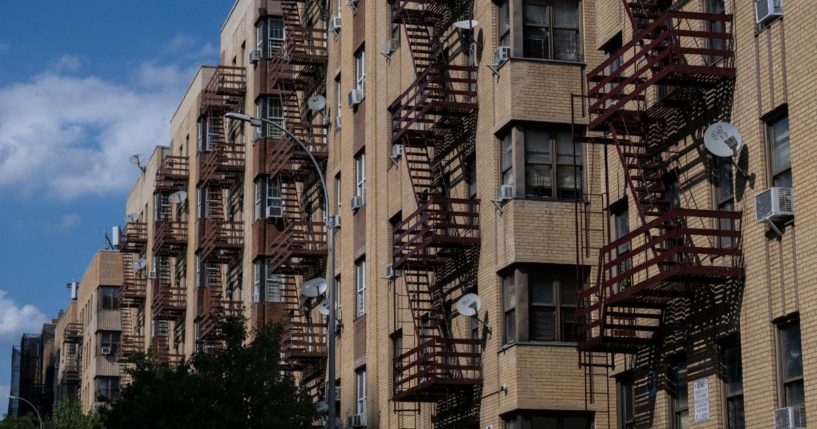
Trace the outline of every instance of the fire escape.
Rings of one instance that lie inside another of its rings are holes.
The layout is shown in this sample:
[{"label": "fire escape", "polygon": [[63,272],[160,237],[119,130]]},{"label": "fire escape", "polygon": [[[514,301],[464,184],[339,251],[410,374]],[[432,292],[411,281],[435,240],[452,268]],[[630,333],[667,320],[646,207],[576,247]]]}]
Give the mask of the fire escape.
[{"label": "fire escape", "polygon": [[477,71],[470,48],[473,34],[453,27],[453,22],[471,19],[473,1],[456,3],[431,0],[401,0],[392,2],[392,22],[403,25],[417,78],[389,107],[392,117],[392,145],[402,145],[403,156],[414,192],[417,208],[394,227],[393,268],[400,271],[405,285],[404,295],[395,286],[395,327],[413,326],[413,334],[404,333],[400,354],[394,358],[395,373],[392,399],[396,402],[436,402],[434,421],[437,427],[461,423],[454,416],[478,419],[482,377],[480,340],[472,337],[466,327],[469,320],[457,317],[453,304],[462,294],[477,291],[476,274],[480,243],[479,224],[479,201],[469,195],[461,196],[470,157],[474,156],[477,109]]},{"label": "fire escape", "polygon": [[[696,179],[690,172],[696,165],[706,165],[701,143],[693,137],[712,122],[729,119],[735,75],[731,15],[706,13],[660,8],[657,1],[622,1],[633,26],[633,36],[620,50],[587,74],[588,137],[575,135],[576,142],[599,145],[606,157],[615,158],[619,173],[606,171],[604,211],[597,224],[605,225],[614,214],[609,198],[611,177],[623,177],[631,207],[636,207],[636,226],[630,222],[630,231],[618,236],[602,227],[604,245],[592,249],[589,230],[577,235],[580,266],[585,263],[597,265],[590,279],[579,292],[580,364],[586,369],[588,403],[594,402],[593,383],[613,366],[615,352],[635,357],[630,362],[661,355],[654,351],[675,335],[695,335],[697,325],[710,326],[723,322],[714,310],[708,315],[699,313],[694,321],[695,308],[715,302],[727,306],[731,304],[724,290],[741,284],[744,276],[740,234],[741,211],[699,209],[691,195]],[[589,204],[576,204],[579,211],[588,211]],[[578,220],[590,215],[576,211]]]},{"label": "fire escape", "polygon": [[[255,184],[262,189],[264,204],[253,225],[254,244],[253,259],[266,273],[266,278],[255,293],[252,310],[253,322],[257,327],[280,320],[287,321],[281,351],[289,369],[300,372],[300,382],[316,401],[323,397],[326,359],[326,325],[311,309],[317,302],[302,304],[299,289],[300,282],[326,275],[327,236],[319,178],[306,153],[278,129],[265,125],[255,134],[253,171]],[[264,54],[255,68],[255,86],[258,91],[256,103],[263,106],[263,115],[279,123],[301,140],[319,162],[325,173],[327,157],[327,127],[320,115],[313,114],[307,106],[309,96],[324,94],[327,62],[327,46],[324,2],[316,0],[278,2],[282,16],[271,16],[263,10],[258,20],[281,20],[284,28],[283,38],[265,38]]]},{"label": "fire escape", "polygon": [[145,304],[147,284],[144,268],[139,268],[138,264],[144,261],[147,244],[147,223],[129,219],[123,231],[120,252],[122,259],[123,284],[120,289],[119,300],[118,304],[121,324],[121,333],[120,342],[115,352],[116,359],[123,371],[121,371],[124,378],[125,370],[130,364],[130,359],[138,352],[143,351],[142,338],[135,333],[134,315],[143,312]]},{"label": "fire escape", "polygon": [[77,401],[79,392],[81,379],[81,346],[83,341],[82,336],[82,324],[77,322],[67,324],[63,335],[61,353],[62,353],[59,371],[61,371],[59,390],[59,397]]},{"label": "fire escape", "polygon": [[[197,305],[195,319],[198,327],[197,342],[206,349],[220,344],[219,322],[229,316],[240,315],[242,310],[240,299],[237,295],[241,286],[243,243],[243,182],[245,162],[245,147],[239,136],[240,127],[225,128],[224,114],[233,111],[243,111],[246,92],[246,73],[243,67],[218,66],[202,93],[200,104],[198,168],[199,209],[197,225]],[[185,294],[182,286],[180,307],[183,312]]]}]

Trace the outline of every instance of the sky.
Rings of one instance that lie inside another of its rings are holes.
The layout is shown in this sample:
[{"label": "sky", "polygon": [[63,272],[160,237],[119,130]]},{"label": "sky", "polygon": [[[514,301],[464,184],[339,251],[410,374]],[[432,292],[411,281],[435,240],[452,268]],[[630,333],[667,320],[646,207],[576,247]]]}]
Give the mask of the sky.
[{"label": "sky", "polygon": [[4,414],[10,376],[10,350],[24,332],[39,333],[43,323],[56,316],[68,301],[67,281],[79,280],[94,254],[104,245],[104,231],[124,223],[126,196],[140,171],[127,160],[136,153],[149,156],[155,146],[169,144],[169,121],[199,65],[218,63],[218,32],[232,5],[233,0],[52,0],[22,1],[0,0],[0,274],[0,414]]}]

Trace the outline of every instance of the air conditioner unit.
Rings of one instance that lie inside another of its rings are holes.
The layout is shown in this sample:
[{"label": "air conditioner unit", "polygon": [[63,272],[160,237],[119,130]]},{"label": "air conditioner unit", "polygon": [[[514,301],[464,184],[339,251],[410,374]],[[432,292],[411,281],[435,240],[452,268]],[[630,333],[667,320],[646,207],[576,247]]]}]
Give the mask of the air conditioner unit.
[{"label": "air conditioner unit", "polygon": [[341,28],[341,17],[340,15],[336,15],[331,18],[330,23],[330,30],[334,33],[336,34],[340,32]]},{"label": "air conditioner unit", "polygon": [[339,115],[335,117],[335,129],[339,129],[341,128],[342,120],[340,115]]},{"label": "air conditioner unit", "polygon": [[157,275],[156,269],[155,268],[148,272],[147,277],[148,280],[156,279]]},{"label": "air conditioner unit", "polygon": [[348,99],[349,105],[353,107],[356,106],[362,102],[363,98],[363,91],[359,89],[352,89],[348,94]]},{"label": "air conditioner unit", "polygon": [[387,41],[386,42],[381,53],[388,58],[390,57],[392,53],[398,49],[400,45],[400,43],[399,39],[391,39]]},{"label": "air conditioner unit", "polygon": [[388,264],[386,267],[386,272],[385,277],[388,279],[393,279],[399,276],[399,271],[394,269],[392,264]]},{"label": "air conditioner unit", "polygon": [[358,0],[347,0],[346,2],[348,6],[352,8],[353,10],[357,8],[358,2]]},{"label": "air conditioner unit", "polygon": [[804,407],[787,407],[785,408],[778,409],[774,411],[775,429],[806,429],[806,413]]},{"label": "air conditioner unit", "polygon": [[757,222],[782,220],[790,218],[794,216],[793,198],[792,188],[777,187],[773,187],[765,190],[756,195],[755,202],[756,218]]},{"label": "air conditioner unit", "polygon": [[366,427],[366,414],[356,414],[348,417],[348,426],[352,428]]},{"label": "air conditioner unit", "polygon": [[492,64],[495,68],[500,66],[510,59],[511,51],[510,47],[506,46],[500,46],[493,52],[492,59]]},{"label": "air conditioner unit", "polygon": [[271,205],[267,207],[266,208],[266,217],[269,218],[278,219],[282,217],[283,217],[283,209],[281,205]]},{"label": "air conditioner unit", "polygon": [[262,49],[253,49],[250,53],[250,63],[255,64],[260,60],[262,55],[261,50]]},{"label": "air conditioner unit", "polygon": [[363,199],[362,197],[358,195],[359,196],[353,196],[351,200],[351,208],[352,210],[356,210],[361,208],[363,204]]},{"label": "air conditioner unit", "polygon": [[112,354],[112,348],[110,347],[101,347],[101,354],[104,356],[108,356]]},{"label": "air conditioner unit", "polygon": [[496,192],[496,200],[499,202],[504,202],[513,199],[514,195],[514,185],[501,185]]},{"label": "air conditioner unit", "polygon": [[402,144],[395,144],[392,146],[392,150],[391,157],[392,161],[396,161],[402,157],[403,152],[403,148]]},{"label": "air conditioner unit", "polygon": [[755,0],[756,23],[761,25],[777,18],[783,16],[783,0]]},{"label": "air conditioner unit", "polygon": [[332,215],[330,219],[331,225],[334,228],[340,228],[341,224],[341,215],[339,214],[334,214],[336,215]]}]

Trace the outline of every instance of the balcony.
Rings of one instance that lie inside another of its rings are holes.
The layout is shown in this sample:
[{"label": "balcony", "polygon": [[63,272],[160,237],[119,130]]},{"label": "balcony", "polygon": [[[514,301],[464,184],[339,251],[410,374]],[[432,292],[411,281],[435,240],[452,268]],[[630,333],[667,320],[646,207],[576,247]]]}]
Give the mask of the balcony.
[{"label": "balcony", "polygon": [[[287,137],[282,138],[262,137],[256,139],[253,148],[253,170],[254,176],[263,175],[274,177],[281,175],[303,179],[303,174],[297,174],[302,168],[312,173],[313,167],[307,153],[302,150]],[[307,147],[315,158],[320,161],[327,159],[326,129],[322,126],[313,126],[310,123],[309,127],[299,126],[289,129],[308,146]],[[293,125],[287,122],[287,126]]]},{"label": "balcony", "polygon": [[395,375],[393,401],[422,402],[435,402],[458,390],[466,390],[482,384],[482,373],[480,340],[461,339],[431,338],[419,346],[395,358],[394,363]]},{"label": "balcony", "polygon": [[68,323],[64,331],[63,335],[63,339],[65,343],[74,344],[79,344],[83,342],[82,333],[83,325],[78,322],[73,323]]},{"label": "balcony", "polygon": [[188,238],[187,232],[189,224],[185,221],[167,221],[161,220],[154,223],[154,234],[153,253],[157,256],[174,256],[181,255],[186,247]]},{"label": "balcony", "polygon": [[479,226],[479,199],[460,199],[435,196],[429,198],[412,214],[395,226],[394,269],[411,268],[427,268],[442,264],[464,249],[479,246],[480,241]]},{"label": "balcony", "polygon": [[[595,131],[606,131],[611,126],[620,127],[620,120],[638,119],[639,113],[638,105],[648,102],[648,89],[654,86],[675,87],[670,96],[661,98],[647,113],[648,116],[659,116],[675,108],[687,106],[691,97],[700,97],[700,91],[712,90],[722,83],[735,79],[734,54],[731,44],[732,15],[676,11],[667,11],[633,36],[632,40],[587,75],[589,84],[588,95],[592,100],[589,107],[591,117],[589,129]],[[709,23],[720,23],[721,30],[707,30]],[[607,73],[612,64],[622,64],[614,70]]]},{"label": "balcony", "polygon": [[152,310],[154,319],[159,320],[174,320],[183,317],[186,307],[186,292],[184,288],[180,287],[174,287],[168,279],[157,278],[153,280],[153,293]]},{"label": "balcony", "polygon": [[78,360],[78,356],[74,355],[72,356],[66,356],[64,361],[60,369],[61,373],[61,382],[64,384],[78,384],[81,380],[81,371],[80,366]]},{"label": "balcony", "polygon": [[208,342],[217,339],[219,324],[229,317],[240,317],[243,312],[243,302],[225,299],[221,288],[215,287],[199,287],[196,292],[197,298],[196,319],[198,322],[199,336],[203,341]]},{"label": "balcony", "polygon": [[285,330],[282,348],[282,353],[285,360],[298,364],[302,364],[327,357],[326,336],[327,336],[326,327],[321,323],[294,320],[289,322]]},{"label": "balcony", "polygon": [[172,364],[180,363],[184,358],[183,354],[178,354],[171,350],[169,337],[165,336],[155,336],[151,338],[151,350],[155,353],[156,357],[160,363],[173,365]]},{"label": "balcony", "polygon": [[189,177],[189,162],[188,157],[180,156],[173,156],[167,155],[163,157],[160,165],[156,172],[155,185],[157,191],[174,192],[187,189],[187,184]]},{"label": "balcony", "polygon": [[116,349],[115,354],[116,360],[120,362],[127,362],[143,350],[142,343],[142,338],[143,337],[131,334],[127,334],[123,332],[121,336],[120,341]]},{"label": "balcony", "polygon": [[243,99],[246,94],[246,72],[244,67],[222,66],[216,67],[212,77],[202,92],[200,102],[200,108],[202,115],[212,110],[223,111],[230,111],[237,107],[243,107]]},{"label": "balcony", "polygon": [[144,251],[147,244],[147,224],[144,222],[135,222],[127,222],[122,233],[120,250],[121,249],[126,252],[141,253]]},{"label": "balcony", "polygon": [[243,237],[243,222],[231,221],[227,221],[219,219],[211,219],[207,218],[198,220],[198,235],[199,239],[198,250],[199,256],[201,260],[206,260],[213,256],[222,261],[227,261],[238,255],[243,249],[244,242]]},{"label": "balcony", "polygon": [[231,143],[229,144],[223,141],[219,141],[214,146],[213,150],[209,151],[200,151],[197,156],[199,180],[199,184],[210,183],[221,183],[225,185],[230,184],[242,177],[245,166],[245,147],[243,144]]},{"label": "balcony", "polygon": [[146,280],[134,269],[133,264],[134,259],[132,253],[123,253],[123,283],[120,289],[119,302],[118,304],[120,308],[133,307],[141,305],[146,298]]},{"label": "balcony", "polygon": [[425,69],[411,86],[402,93],[389,107],[392,117],[392,143],[397,143],[405,137],[410,141],[417,140],[431,144],[445,143],[445,136],[462,131],[463,125],[461,118],[477,111],[477,66],[433,65]]}]

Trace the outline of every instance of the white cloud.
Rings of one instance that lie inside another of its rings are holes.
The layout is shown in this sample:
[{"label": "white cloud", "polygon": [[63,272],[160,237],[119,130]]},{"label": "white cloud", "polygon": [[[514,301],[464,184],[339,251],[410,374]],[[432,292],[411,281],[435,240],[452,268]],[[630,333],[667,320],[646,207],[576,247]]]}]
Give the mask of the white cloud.
[{"label": "white cloud", "polygon": [[0,187],[25,194],[43,191],[46,195],[62,199],[70,199],[89,194],[102,194],[130,189],[139,171],[127,160],[132,154],[139,153],[149,156],[155,146],[169,142],[169,121],[191,76],[177,67],[147,63],[138,69],[134,88],[93,77],[80,77],[49,73],[40,75],[27,82],[0,87]]},{"label": "white cloud", "polygon": [[82,66],[82,60],[78,57],[70,54],[66,54],[58,58],[54,63],[54,70],[58,71],[62,71],[71,72],[79,70]]},{"label": "white cloud", "polygon": [[74,213],[70,213],[68,214],[64,214],[61,218],[59,224],[59,228],[65,230],[70,229],[81,224],[82,220],[78,214]]},{"label": "white cloud", "polygon": [[24,333],[39,333],[42,328],[42,324],[48,320],[44,314],[37,308],[31,305],[18,306],[15,301],[7,297],[7,292],[0,289],[0,343],[14,343],[19,342],[20,336]]}]

